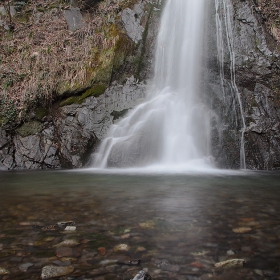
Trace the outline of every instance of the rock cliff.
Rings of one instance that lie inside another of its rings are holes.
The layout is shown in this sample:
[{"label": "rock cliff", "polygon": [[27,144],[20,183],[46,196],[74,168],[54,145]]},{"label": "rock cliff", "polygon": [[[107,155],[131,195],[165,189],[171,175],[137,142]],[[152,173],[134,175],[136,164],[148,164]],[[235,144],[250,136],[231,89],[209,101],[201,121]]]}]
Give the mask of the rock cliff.
[{"label": "rock cliff", "polygon": [[[3,169],[75,168],[82,167],[87,161],[90,154],[96,145],[102,138],[108,127],[128,110],[133,107],[145,96],[146,88],[152,73],[152,62],[160,9],[162,1],[103,0],[105,1],[67,1],[63,4],[59,1],[23,1],[19,9],[18,2],[13,2],[11,8],[19,11],[12,15],[12,21],[3,11],[1,20],[4,50],[2,54],[1,99],[1,108],[0,119],[2,126],[0,133],[0,164]],[[32,30],[27,34],[22,25]],[[11,46],[11,52],[6,51]],[[7,7],[1,7],[2,11]]]},{"label": "rock cliff", "polygon": [[[214,156],[219,166],[231,168],[239,168],[242,164],[242,144],[244,148],[245,167],[251,169],[278,169],[280,160],[279,115],[279,43],[278,39],[279,9],[273,1],[233,1],[216,1],[216,10],[212,9],[212,18],[216,19],[215,23],[213,19],[209,33],[210,44],[220,47],[210,48],[208,60],[208,91],[212,99],[213,109],[215,113],[213,119],[213,146]],[[278,17],[275,12],[278,8]]]},{"label": "rock cliff", "polygon": [[[104,135],[109,126],[145,97],[147,86],[153,74],[153,55],[160,14],[164,1],[154,0],[104,0],[100,1],[30,1],[12,2],[10,19],[4,6],[0,7],[0,25],[2,36],[0,56],[1,84],[0,121],[2,127],[0,131],[0,165],[2,169],[79,168],[86,164],[90,155]],[[205,48],[202,88],[205,93],[205,97],[213,112],[212,150],[217,166],[225,168],[240,168],[244,159],[248,169],[278,169],[280,165],[279,113],[280,97],[279,70],[279,7],[275,1],[255,0],[246,1],[232,0],[211,0]]]}]

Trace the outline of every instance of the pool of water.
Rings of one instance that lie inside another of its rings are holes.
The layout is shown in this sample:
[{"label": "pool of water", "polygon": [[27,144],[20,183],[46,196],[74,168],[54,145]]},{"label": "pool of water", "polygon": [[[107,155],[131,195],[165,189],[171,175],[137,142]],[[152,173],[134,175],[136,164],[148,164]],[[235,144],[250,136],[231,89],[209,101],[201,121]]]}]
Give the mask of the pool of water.
[{"label": "pool of water", "polygon": [[[143,268],[154,279],[228,279],[280,279],[280,174],[272,172],[240,172],[209,174],[178,174],[174,175],[152,174],[99,173],[86,170],[78,171],[0,172],[0,279],[40,279],[44,267],[64,268],[69,269],[56,279],[131,279]],[[241,259],[245,261],[243,266],[228,268],[216,268],[214,264],[231,259]],[[66,230],[60,222],[71,222],[71,230]],[[67,244],[59,244],[65,240],[72,240]]]}]

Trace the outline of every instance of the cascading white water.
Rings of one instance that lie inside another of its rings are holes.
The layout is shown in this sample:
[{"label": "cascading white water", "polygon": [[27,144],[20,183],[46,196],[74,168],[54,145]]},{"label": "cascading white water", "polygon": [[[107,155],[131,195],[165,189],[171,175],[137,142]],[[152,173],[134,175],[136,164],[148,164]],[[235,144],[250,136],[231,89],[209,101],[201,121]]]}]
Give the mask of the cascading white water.
[{"label": "cascading white water", "polygon": [[115,167],[123,168],[130,167],[144,167],[154,165],[162,167],[182,167],[188,169],[210,166],[211,123],[210,111],[200,97],[200,75],[202,44],[203,39],[204,19],[208,0],[168,0],[163,13],[158,36],[155,63],[155,76],[153,86],[145,102],[130,111],[126,117],[111,127],[107,136],[102,142],[98,153],[94,155],[94,167],[102,168]]}]

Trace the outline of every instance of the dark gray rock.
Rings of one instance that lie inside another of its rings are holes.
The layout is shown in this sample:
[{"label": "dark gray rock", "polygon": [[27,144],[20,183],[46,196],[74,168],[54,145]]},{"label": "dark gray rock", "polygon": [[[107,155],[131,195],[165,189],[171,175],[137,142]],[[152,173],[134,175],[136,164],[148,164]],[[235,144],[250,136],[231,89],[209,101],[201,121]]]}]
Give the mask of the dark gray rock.
[{"label": "dark gray rock", "polygon": [[74,31],[79,29],[83,27],[84,25],[83,17],[79,9],[71,7],[71,8],[68,9],[64,11],[64,15],[68,25],[68,29],[71,31]]},{"label": "dark gray rock", "polygon": [[[218,166],[229,168],[240,168],[241,132],[244,128],[242,117],[242,113],[245,121],[244,142],[246,167],[252,169],[279,169],[279,147],[280,143],[279,134],[279,96],[277,92],[279,69],[275,66],[278,60],[278,54],[276,48],[276,43],[271,40],[258,16],[249,2],[232,0],[228,1],[229,9],[229,18],[231,22],[231,46],[234,53],[234,64],[232,63],[226,34],[224,29],[222,36],[224,48],[224,62],[222,72],[220,66],[217,62],[220,55],[216,47],[215,37],[213,33],[215,22],[210,23],[208,42],[210,41],[209,47],[208,70],[207,75],[208,79],[206,89],[207,95],[212,105],[213,115],[212,123],[213,127],[212,150]],[[231,70],[234,65],[235,71],[233,77]],[[216,13],[213,7],[212,14]]]},{"label": "dark gray rock", "polygon": [[13,157],[14,149],[12,145],[11,147],[12,138],[6,131],[2,130],[0,130],[0,169],[6,170],[4,169],[10,169],[14,168],[14,161]]},{"label": "dark gray rock", "polygon": [[60,164],[58,156],[58,149],[54,141],[54,129],[51,125],[45,129],[39,134],[23,137],[18,134],[14,136],[13,141],[14,146],[15,150],[14,155],[14,163],[16,168],[20,169],[24,168],[29,169],[52,168],[60,167]]},{"label": "dark gray rock", "polygon": [[126,85],[120,85],[116,83],[105,91],[105,93],[97,98],[93,97],[87,98],[85,102],[81,104],[74,104],[60,108],[59,113],[59,117],[55,120],[55,124],[60,145],[60,156],[62,164],[65,166],[78,168],[83,166],[88,160],[92,152],[93,146],[100,140],[102,140],[106,132],[113,122],[113,117],[112,112],[119,112],[133,107],[144,97],[146,88],[144,84],[136,82],[133,76],[127,80]]},{"label": "dark gray rock", "polygon": [[128,78],[125,84],[121,85],[115,82],[112,86],[107,89],[104,94],[98,97],[89,97],[81,104],[74,104],[59,108],[53,121],[44,123],[37,122],[33,122],[28,126],[27,124],[17,130],[15,135],[10,134],[4,130],[0,130],[0,159],[1,169],[34,169],[67,167],[68,168],[81,168],[88,160],[96,143],[103,138],[107,130],[115,120],[112,112],[120,112],[130,109],[140,102],[145,95],[147,87],[143,84],[136,81],[133,76]]},{"label": "dark gray rock", "polygon": [[25,272],[29,269],[28,268],[33,266],[34,264],[29,262],[28,263],[24,263],[19,266],[19,270]]}]

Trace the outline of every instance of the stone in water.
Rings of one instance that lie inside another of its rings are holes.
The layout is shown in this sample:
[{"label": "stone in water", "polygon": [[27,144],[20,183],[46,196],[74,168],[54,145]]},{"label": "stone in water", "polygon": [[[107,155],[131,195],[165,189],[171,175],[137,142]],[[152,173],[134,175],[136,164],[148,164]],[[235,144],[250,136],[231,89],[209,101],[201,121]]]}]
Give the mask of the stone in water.
[{"label": "stone in water", "polygon": [[75,241],[77,240],[70,239],[66,239],[68,240],[65,240],[62,242],[58,244],[53,246],[54,247],[61,247],[66,246],[70,247],[79,245],[79,242]]},{"label": "stone in water", "polygon": [[10,273],[7,269],[0,267],[0,276],[10,274]]},{"label": "stone in water", "polygon": [[59,266],[50,265],[48,266],[43,267],[41,275],[41,279],[49,279],[51,278],[63,276],[69,274],[73,272],[74,268],[73,266],[67,266],[63,267]]},{"label": "stone in water", "polygon": [[75,231],[76,230],[76,226],[65,226],[67,227],[63,230],[68,231]]},{"label": "stone in water", "polygon": [[21,264],[19,267],[20,270],[24,272],[26,272],[27,271],[29,267],[33,266],[33,263],[23,263],[25,264]]},{"label": "stone in water", "polygon": [[239,267],[243,267],[243,265],[245,262],[245,260],[243,259],[232,259],[230,260],[229,260],[217,263],[215,265],[216,268],[226,268],[224,269]]},{"label": "stone in water", "polygon": [[115,252],[121,252],[128,251],[129,250],[129,246],[126,244],[121,244],[116,246],[115,246],[113,250]]},{"label": "stone in water", "polygon": [[132,279],[130,280],[153,280],[153,278],[143,270],[142,270]]},{"label": "stone in water", "polygon": [[244,233],[248,232],[252,230],[252,228],[248,227],[240,227],[238,228],[234,228],[233,231],[235,233]]}]

